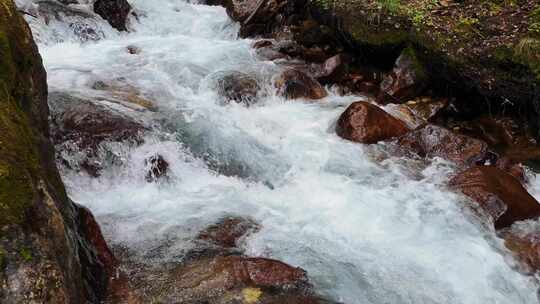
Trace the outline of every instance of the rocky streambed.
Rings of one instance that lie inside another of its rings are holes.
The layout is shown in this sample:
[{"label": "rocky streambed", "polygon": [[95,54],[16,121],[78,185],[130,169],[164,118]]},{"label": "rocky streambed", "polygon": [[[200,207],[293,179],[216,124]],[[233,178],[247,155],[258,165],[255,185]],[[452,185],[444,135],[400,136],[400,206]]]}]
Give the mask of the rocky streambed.
[{"label": "rocky streambed", "polygon": [[[8,303],[435,303],[536,303],[540,254],[538,250],[539,185],[534,171],[537,152],[534,124],[519,119],[519,111],[489,113],[462,100],[471,87],[459,86],[445,92],[416,45],[395,44],[376,60],[366,63],[365,45],[350,44],[353,34],[320,4],[303,1],[219,1],[192,3],[181,1],[17,1],[18,13],[11,1],[2,2],[0,32],[8,41],[1,50],[8,71],[17,71],[0,79],[7,92],[2,100],[2,158],[0,174],[2,240],[0,244],[0,299]],[[28,29],[18,14],[24,15],[43,58],[47,79]],[[336,17],[349,17],[335,8]],[[473,97],[483,96],[479,89]]]}]

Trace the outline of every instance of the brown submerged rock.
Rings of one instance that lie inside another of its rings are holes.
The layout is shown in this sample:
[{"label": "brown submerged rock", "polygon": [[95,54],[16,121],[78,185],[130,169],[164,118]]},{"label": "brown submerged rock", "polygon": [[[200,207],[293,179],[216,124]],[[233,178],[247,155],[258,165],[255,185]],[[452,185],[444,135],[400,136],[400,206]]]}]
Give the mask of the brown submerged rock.
[{"label": "brown submerged rock", "polygon": [[339,136],[345,139],[360,143],[371,144],[384,140],[400,136],[410,131],[403,122],[393,117],[378,107],[367,102],[359,101],[350,105],[340,117],[337,123],[336,132]]},{"label": "brown submerged rock", "polygon": [[488,147],[486,143],[480,140],[476,139],[460,134],[455,133],[445,128],[430,124],[411,132],[398,139],[398,144],[408,151],[412,151],[423,157],[439,157],[454,162],[460,166],[470,166],[485,158],[488,151]]},{"label": "brown submerged rock", "polygon": [[293,69],[288,69],[281,74],[275,81],[275,85],[279,93],[289,99],[307,98],[308,99],[321,99],[327,96],[327,92],[318,81],[301,71]]},{"label": "brown submerged rock", "polygon": [[[276,260],[261,258],[252,258],[240,256],[217,256],[212,258],[202,259],[177,268],[171,271],[171,276],[167,279],[169,287],[165,289],[168,290],[157,298],[165,302],[180,298],[180,303],[192,303],[198,301],[206,301],[206,303],[235,303],[234,299],[244,301],[250,299],[255,303],[260,303],[276,297],[291,298],[309,295],[310,288],[305,271]],[[268,302],[269,303],[281,303],[274,301]]]},{"label": "brown submerged rock", "polygon": [[97,0],[94,4],[94,11],[104,19],[107,20],[112,27],[120,31],[127,31],[126,23],[128,16],[131,10],[131,6],[127,0]]},{"label": "brown submerged rock", "polygon": [[458,190],[479,204],[480,207],[493,219],[496,229],[507,227],[518,221],[540,217],[540,204],[526,190],[517,179],[495,167],[491,166],[476,166],[460,173],[449,182],[450,186]]},{"label": "brown submerged rock", "polygon": [[222,219],[217,223],[200,232],[197,238],[225,248],[232,248],[237,246],[237,240],[251,232],[257,231],[259,229],[259,225],[252,220],[239,217],[227,217]]}]

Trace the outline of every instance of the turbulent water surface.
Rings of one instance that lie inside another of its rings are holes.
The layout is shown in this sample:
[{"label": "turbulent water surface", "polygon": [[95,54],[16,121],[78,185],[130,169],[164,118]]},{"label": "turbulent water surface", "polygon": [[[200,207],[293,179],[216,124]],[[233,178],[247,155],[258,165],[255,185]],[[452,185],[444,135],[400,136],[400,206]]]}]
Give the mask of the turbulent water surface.
[{"label": "turbulent water surface", "polygon": [[[248,255],[272,257],[306,269],[317,291],[323,296],[346,303],[509,303],[536,303],[536,286],[532,279],[518,273],[499,239],[463,208],[466,199],[449,191],[444,185],[454,167],[439,160],[428,163],[388,156],[384,145],[365,146],[348,142],[336,136],[333,125],[345,106],[362,97],[331,94],[322,102],[286,101],[276,95],[270,81],[282,68],[274,63],[257,59],[250,46],[252,41],[237,38],[238,26],[230,21],[223,8],[192,4],[179,0],[132,0],[140,20],[131,20],[131,33],[117,33],[102,20],[94,18],[84,21],[98,29],[89,33],[52,19],[47,25],[27,15],[39,44],[46,68],[51,92],[61,91],[89,98],[108,98],[107,92],[92,89],[94,82],[117,83],[137,89],[145,98],[154,102],[155,111],[115,102],[103,102],[138,119],[151,129],[140,147],[117,146],[112,149],[123,164],[111,166],[97,179],[66,170],[62,173],[72,198],[94,210],[111,244],[134,249],[142,260],[178,260],[193,245],[191,241],[200,229],[228,214],[252,217],[262,224],[262,230],[246,239],[242,244]],[[256,75],[263,87],[258,103],[254,106],[224,105],[214,89],[216,74],[231,69]],[[171,165],[170,180],[147,184],[145,158],[160,153]],[[132,55],[125,50],[128,45],[140,48],[140,54]],[[30,3],[18,1],[30,10],[37,9]]]}]

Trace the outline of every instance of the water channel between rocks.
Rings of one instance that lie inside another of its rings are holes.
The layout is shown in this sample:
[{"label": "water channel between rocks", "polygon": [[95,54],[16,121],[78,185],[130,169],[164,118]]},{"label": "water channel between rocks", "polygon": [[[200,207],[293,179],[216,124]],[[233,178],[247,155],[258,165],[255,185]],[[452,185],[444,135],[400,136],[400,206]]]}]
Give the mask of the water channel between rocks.
[{"label": "water channel between rocks", "polygon": [[[136,106],[104,101],[104,104],[136,119],[149,128],[143,145],[135,147],[112,145],[113,157],[125,165],[107,167],[98,179],[65,170],[63,176],[71,198],[94,211],[111,246],[126,248],[137,254],[132,258],[144,263],[178,261],[194,246],[193,239],[201,229],[225,215],[237,215],[252,218],[263,227],[243,241],[242,246],[248,255],[275,258],[306,270],[318,293],[333,300],[348,303],[509,303],[535,303],[536,286],[532,279],[513,270],[513,261],[493,231],[481,225],[463,207],[467,199],[448,190],[445,183],[454,169],[451,164],[438,160],[429,163],[390,156],[384,144],[368,146],[348,142],[335,135],[334,124],[347,105],[363,97],[331,94],[320,102],[287,101],[276,95],[271,80],[283,68],[272,62],[258,60],[249,40],[237,39],[238,26],[230,21],[224,9],[172,0],[132,0],[140,20],[132,24],[133,32],[118,34],[102,21],[96,20],[103,38],[95,42],[82,43],[62,24],[30,22],[47,70],[51,94],[66,93],[87,99],[110,98],[107,93],[95,88],[95,82],[115,83],[134,88],[154,103],[151,110]],[[255,76],[262,87],[258,103],[249,107],[235,104],[223,105],[213,85],[215,76],[224,71],[240,71]],[[158,153],[170,164],[170,177],[166,182],[147,183],[145,159]],[[540,195],[540,183],[533,179],[531,193]],[[141,50],[135,56],[125,50],[128,45]]]}]

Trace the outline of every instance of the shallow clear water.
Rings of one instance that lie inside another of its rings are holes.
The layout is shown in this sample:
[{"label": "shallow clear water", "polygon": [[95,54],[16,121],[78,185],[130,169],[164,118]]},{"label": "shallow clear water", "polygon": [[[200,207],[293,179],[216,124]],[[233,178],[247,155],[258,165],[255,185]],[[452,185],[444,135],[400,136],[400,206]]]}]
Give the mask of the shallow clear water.
[{"label": "shallow clear water", "polygon": [[[48,74],[50,90],[71,92],[86,97],[103,97],[103,92],[91,89],[95,81],[118,81],[136,88],[159,109],[155,112],[109,103],[113,107],[136,118],[152,128],[144,145],[134,148],[119,146],[113,148],[126,165],[110,167],[98,180],[66,170],[63,174],[71,197],[94,210],[110,242],[137,250],[141,259],[155,259],[176,260],[193,245],[191,240],[199,230],[226,214],[250,216],[262,224],[262,230],[246,239],[243,245],[248,254],[272,257],[306,269],[318,292],[332,299],[349,303],[510,303],[536,303],[536,286],[532,279],[517,273],[500,240],[465,209],[466,199],[447,190],[445,182],[454,169],[451,164],[436,160],[429,164],[388,156],[384,145],[363,146],[345,141],[335,135],[333,125],[345,106],[363,97],[330,95],[321,103],[287,101],[275,96],[270,79],[282,68],[271,62],[259,61],[250,47],[252,41],[235,38],[239,27],[229,20],[223,8],[191,4],[178,0],[132,0],[140,16],[139,22],[131,20],[132,33],[116,33],[101,20],[93,19],[105,39],[82,43],[63,22],[45,24],[28,16],[37,38]],[[249,108],[238,105],[222,105],[212,86],[213,74],[225,70],[243,71],[257,76],[264,88],[258,104]],[[167,182],[149,184],[145,180],[145,157],[159,153],[171,164],[171,179]],[[128,45],[140,47],[141,53],[133,56],[125,50]],[[242,177],[229,177],[219,173],[236,171]],[[540,183],[535,183],[534,193],[540,194]]]}]

